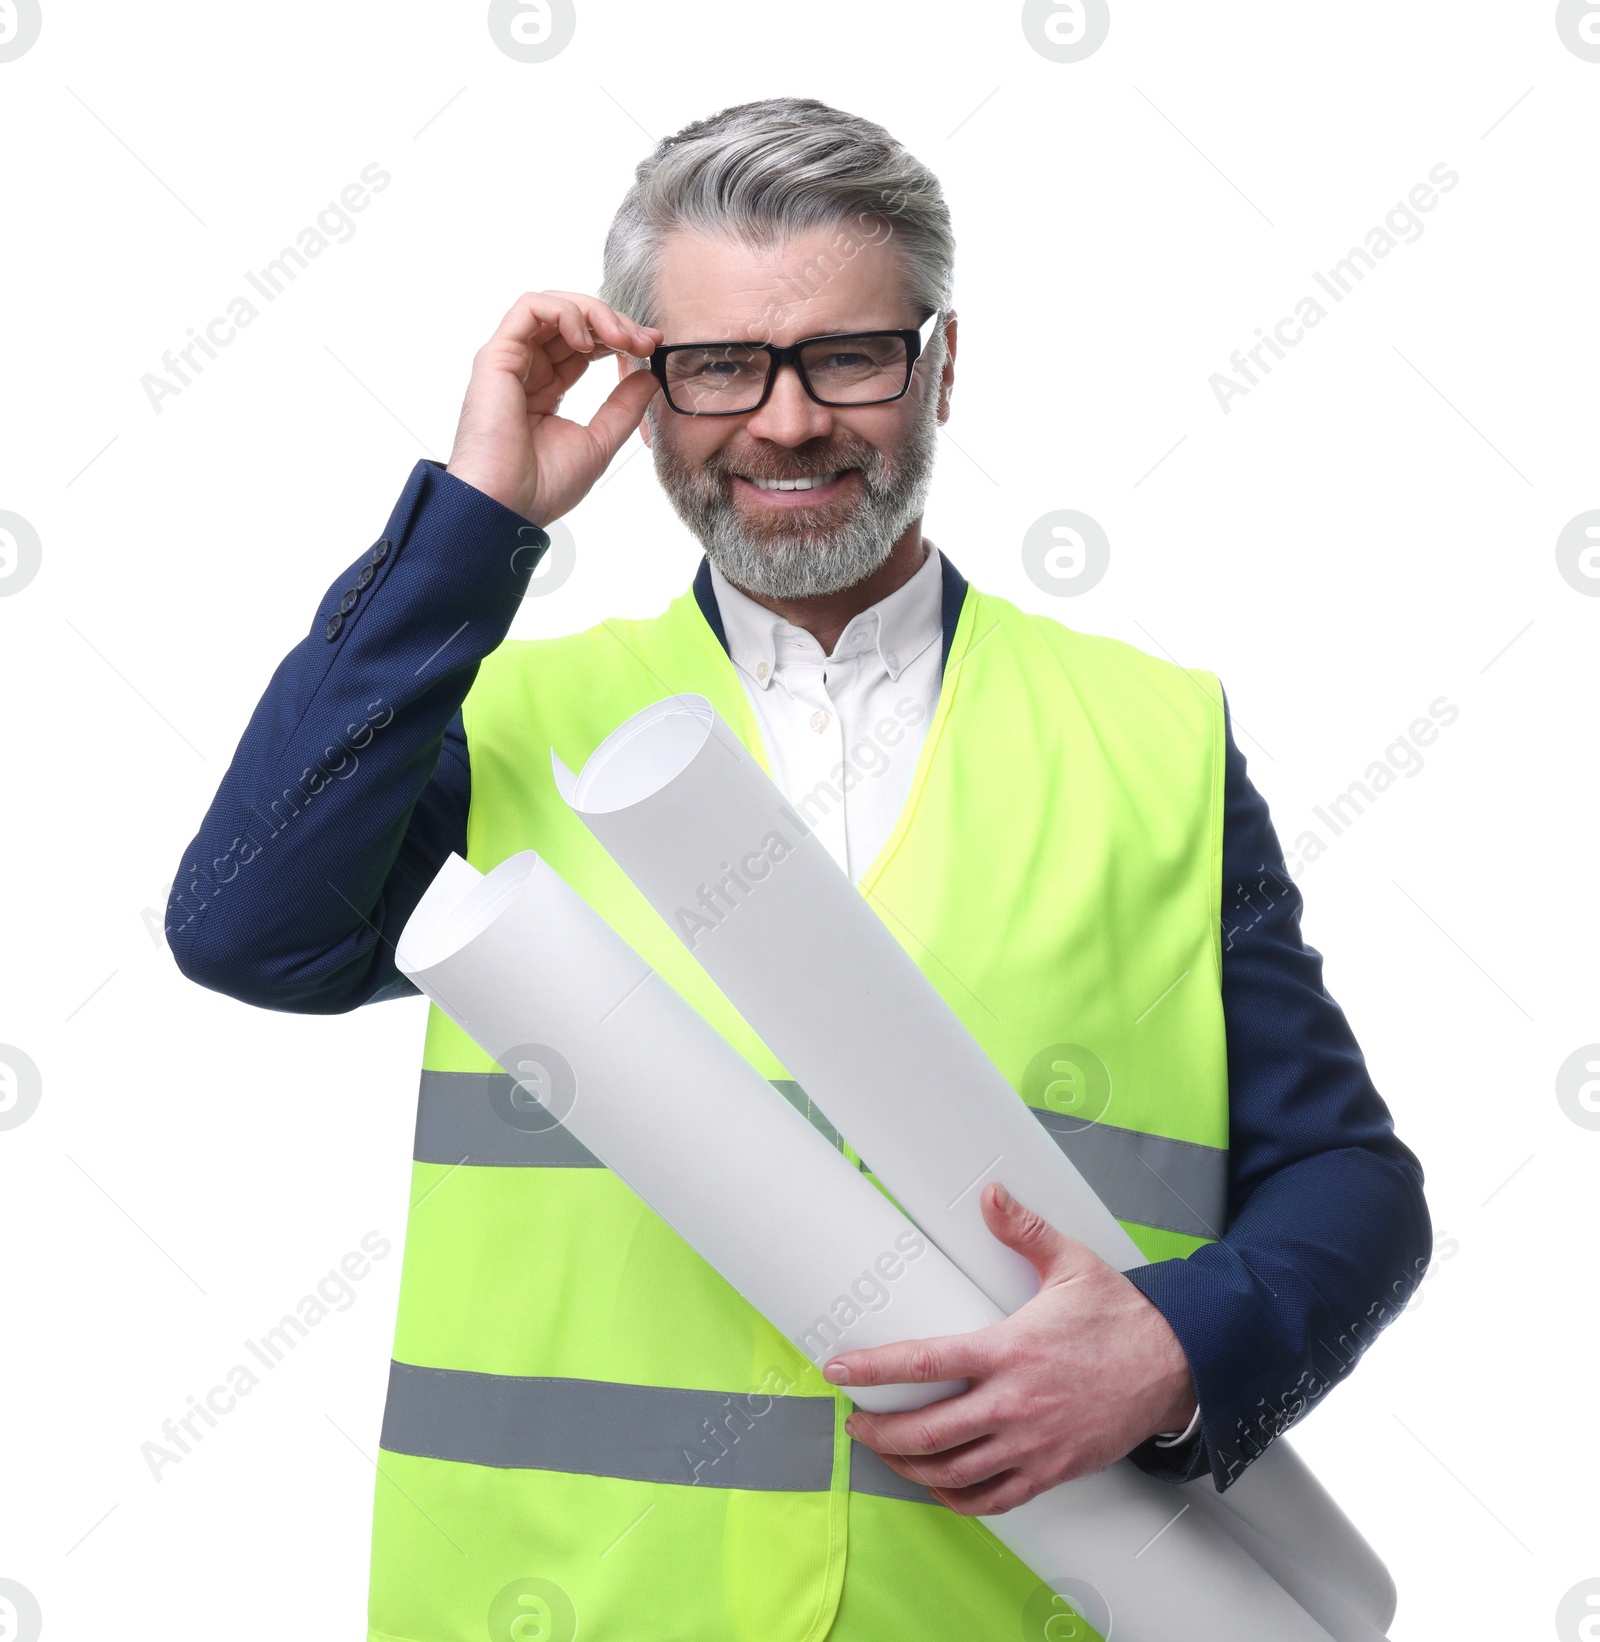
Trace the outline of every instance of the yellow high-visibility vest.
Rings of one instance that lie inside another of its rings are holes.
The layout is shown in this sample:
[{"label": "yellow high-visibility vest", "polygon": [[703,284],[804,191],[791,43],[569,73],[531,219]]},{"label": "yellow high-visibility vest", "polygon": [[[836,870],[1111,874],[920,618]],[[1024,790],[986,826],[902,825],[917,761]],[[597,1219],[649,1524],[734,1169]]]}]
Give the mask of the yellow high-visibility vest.
[{"label": "yellow high-visibility vest", "polygon": [[[843,1432],[849,1400],[548,1114],[514,1098],[521,1091],[436,1008],[429,1012],[399,1313],[376,1492],[369,1637],[382,1642],[714,1642],[1015,1642],[1036,1619],[1041,1639],[1094,1634],[1041,1595],[1041,1580],[973,1520],[948,1511]],[[859,889],[1151,1259],[1183,1256],[1221,1232],[1226,1209],[1228,1098],[1220,945],[1225,732],[1217,679],[1055,623],[968,588],[907,801]],[[735,668],[689,592],[652,620],[607,622],[570,637],[504,644],[483,663],[463,710],[472,773],[467,857],[481,870],[534,848],[726,1038],[820,1126],[826,1123],[557,794],[549,750],[574,769],[633,712],[673,692],[703,694],[763,763],[761,737]]]}]

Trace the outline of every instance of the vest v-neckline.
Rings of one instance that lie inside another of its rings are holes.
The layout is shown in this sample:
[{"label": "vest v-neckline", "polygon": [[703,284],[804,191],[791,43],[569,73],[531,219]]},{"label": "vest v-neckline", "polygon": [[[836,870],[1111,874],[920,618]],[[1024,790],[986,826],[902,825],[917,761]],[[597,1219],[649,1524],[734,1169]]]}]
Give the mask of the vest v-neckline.
[{"label": "vest v-neckline", "polygon": [[[979,599],[960,572],[943,555],[943,641],[940,685],[929,726],[918,755],[908,791],[887,838],[861,877],[854,881],[859,892],[869,898],[913,823],[950,713],[963,663],[973,653],[972,636]],[[770,779],[772,771],[763,736],[737,668],[730,655],[709,572],[709,561],[703,559],[691,590],[695,615],[690,617],[698,638],[724,686],[724,693],[735,706],[736,721],[731,727]]]}]

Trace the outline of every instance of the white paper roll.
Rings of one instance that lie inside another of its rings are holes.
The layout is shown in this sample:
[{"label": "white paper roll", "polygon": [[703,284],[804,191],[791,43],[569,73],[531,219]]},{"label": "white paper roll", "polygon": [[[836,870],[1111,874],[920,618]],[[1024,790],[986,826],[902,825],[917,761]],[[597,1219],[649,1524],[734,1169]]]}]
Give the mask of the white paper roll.
[{"label": "white paper roll", "polygon": [[1387,1567],[1289,1444],[1280,1438],[1263,1453],[1225,1493],[1218,1494],[1208,1476],[1185,1485],[1185,1493],[1222,1523],[1226,1530],[1341,1642],[1373,1642],[1386,1634],[1397,1607],[1397,1590]]},{"label": "white paper roll", "polygon": [[[1001,1311],[929,1243],[915,1259],[906,1254],[910,1223],[691,1008],[545,863],[529,852],[509,858],[486,877],[455,857],[441,871],[401,935],[397,966],[622,1179],[788,1338],[819,1362],[843,1348],[978,1329],[1000,1319]],[[1121,1462],[1104,1473],[1058,1488],[1011,1512],[982,1520],[1043,1580],[1084,1580],[1106,1599],[1120,1642],[1328,1642],[1328,1634],[1205,1513],[1184,1508],[1180,1493]],[[885,1250],[902,1256],[887,1303],[851,1326],[842,1344],[815,1351],[806,1336]],[[961,1387],[947,1383],[851,1391],[860,1406],[882,1410],[920,1406]]]},{"label": "white paper roll", "polygon": [[[416,908],[397,947],[397,965],[450,1016],[800,1349],[819,1364],[843,1349],[988,1326],[1002,1315],[859,1171],[848,1166],[826,1139],[719,1036],[536,854],[511,856],[486,877],[454,855]],[[930,1394],[928,1386],[882,1387],[881,1411],[917,1407],[964,1388],[952,1380]],[[782,1167],[752,1168],[752,1160],[782,1158]]]},{"label": "white paper roll", "polygon": [[[983,1184],[998,1179],[1021,1201],[1123,1271],[1146,1263],[1138,1248],[766,774],[703,697],[683,694],[648,706],[612,732],[575,776],[551,750],[555,780],[566,800],[789,1072],[942,1251],[1009,1315],[1038,1291],[1034,1268],[991,1236],[978,1205]],[[1225,1527],[1236,1519],[1280,1549],[1277,1565],[1292,1588],[1298,1567],[1308,1570],[1307,1595],[1331,1585],[1350,1609],[1381,1630],[1393,1614],[1393,1585],[1383,1564],[1321,1486],[1280,1440],[1219,1498],[1208,1478],[1189,1485],[1190,1497]],[[1359,1628],[1338,1642],[1363,1642],[1369,1631]]]},{"label": "white paper roll", "polygon": [[[1339,1642],[1382,1642],[1394,1612],[1392,1600],[1378,1611],[1381,1617],[1360,1611],[1352,1604],[1350,1582],[1337,1589],[1300,1561],[1277,1539],[1266,1535],[1255,1525],[1259,1514],[1228,1513],[1224,1503],[1235,1490],[1219,1496],[1206,1482],[1206,1493],[1195,1492],[1195,1499],[1257,1563],[1269,1573]],[[1186,1492],[1199,1489],[1200,1484],[1190,1484]],[[1356,1595],[1370,1594],[1364,1589]]]}]

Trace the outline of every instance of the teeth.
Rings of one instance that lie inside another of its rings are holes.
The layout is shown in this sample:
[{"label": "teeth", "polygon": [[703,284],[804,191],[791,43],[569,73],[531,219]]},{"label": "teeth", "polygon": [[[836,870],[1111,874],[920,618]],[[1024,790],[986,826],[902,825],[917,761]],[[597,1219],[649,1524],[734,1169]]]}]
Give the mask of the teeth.
[{"label": "teeth", "polygon": [[759,488],[766,490],[780,490],[784,491],[807,490],[825,485],[841,476],[837,473],[779,480],[755,478],[750,481]]}]

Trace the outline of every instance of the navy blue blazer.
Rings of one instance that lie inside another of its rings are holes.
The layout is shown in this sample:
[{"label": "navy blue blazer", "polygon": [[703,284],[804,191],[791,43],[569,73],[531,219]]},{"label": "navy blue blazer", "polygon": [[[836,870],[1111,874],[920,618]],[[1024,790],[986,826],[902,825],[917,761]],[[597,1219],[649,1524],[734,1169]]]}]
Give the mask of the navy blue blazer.
[{"label": "navy blue blazer", "polygon": [[[168,943],[183,974],[259,1008],[328,1014],[416,992],[394,967],[392,945],[437,869],[452,850],[465,854],[470,773],[460,708],[481,661],[504,639],[547,538],[543,531],[427,460],[415,466],[378,543],[327,589],[308,634],[277,667],[179,869],[165,919]],[[1185,1259],[1156,1262],[1129,1275],[1170,1323],[1188,1358],[1203,1412],[1200,1434],[1177,1450],[1143,1445],[1130,1456],[1143,1470],[1178,1482],[1210,1471],[1221,1488],[1345,1375],[1421,1279],[1432,1245],[1419,1162],[1399,1140],[1343,1013],[1323,986],[1321,955],[1300,936],[1301,896],[1289,877],[1267,809],[1228,730],[1226,759],[1222,986],[1230,1086],[1229,1220],[1222,1237]],[[943,610],[946,653],[967,585],[946,559]],[[726,642],[705,562],[693,587],[709,625]]]}]

